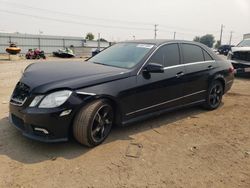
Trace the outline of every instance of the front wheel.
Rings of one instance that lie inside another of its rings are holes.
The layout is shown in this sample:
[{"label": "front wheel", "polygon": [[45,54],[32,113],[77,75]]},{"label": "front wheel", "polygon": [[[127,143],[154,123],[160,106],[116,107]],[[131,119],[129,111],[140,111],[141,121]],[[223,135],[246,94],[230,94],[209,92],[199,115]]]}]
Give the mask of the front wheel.
[{"label": "front wheel", "polygon": [[75,118],[73,126],[73,134],[76,140],[80,143],[89,147],[92,147],[96,146],[100,144],[106,139],[110,132],[113,124],[114,114],[112,106],[105,100],[99,100],[91,103],[83,107],[79,112]]},{"label": "front wheel", "polygon": [[204,106],[206,109],[211,110],[217,109],[220,105],[222,100],[223,92],[223,86],[221,82],[219,81],[214,81],[210,86],[207,93],[206,102]]}]

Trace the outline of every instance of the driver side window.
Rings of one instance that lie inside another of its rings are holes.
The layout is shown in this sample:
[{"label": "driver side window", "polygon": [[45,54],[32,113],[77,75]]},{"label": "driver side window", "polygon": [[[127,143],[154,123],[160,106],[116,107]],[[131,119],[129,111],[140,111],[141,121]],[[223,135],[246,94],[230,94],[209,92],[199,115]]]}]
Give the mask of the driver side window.
[{"label": "driver side window", "polygon": [[180,64],[180,56],[178,44],[168,44],[159,48],[153,55],[150,59],[149,62],[152,63],[156,63],[160,64],[165,67],[173,66],[176,65]]}]

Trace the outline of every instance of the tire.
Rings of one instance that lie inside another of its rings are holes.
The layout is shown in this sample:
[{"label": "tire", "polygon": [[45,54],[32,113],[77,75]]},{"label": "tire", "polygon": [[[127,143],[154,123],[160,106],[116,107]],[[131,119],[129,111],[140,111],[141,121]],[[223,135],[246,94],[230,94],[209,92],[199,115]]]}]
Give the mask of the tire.
[{"label": "tire", "polygon": [[112,107],[108,102],[107,100],[99,100],[91,103],[85,106],[79,111],[74,120],[73,127],[73,134],[75,139],[81,144],[89,147],[93,147],[98,145],[100,144],[106,139],[110,132],[113,124],[114,116],[114,112]]},{"label": "tire", "polygon": [[223,87],[222,83],[219,81],[217,80],[213,82],[212,83],[209,87],[206,98],[206,103],[205,101],[204,107],[208,110],[213,110],[217,109],[220,105],[222,100],[224,90]]}]

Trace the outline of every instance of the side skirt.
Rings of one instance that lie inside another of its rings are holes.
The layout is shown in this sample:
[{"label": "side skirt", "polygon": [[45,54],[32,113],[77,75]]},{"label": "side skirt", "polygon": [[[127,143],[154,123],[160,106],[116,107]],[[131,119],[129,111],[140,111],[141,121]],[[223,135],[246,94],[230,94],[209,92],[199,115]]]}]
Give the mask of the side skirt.
[{"label": "side skirt", "polygon": [[121,126],[125,126],[130,124],[144,120],[157,116],[158,116],[165,113],[179,109],[186,107],[196,106],[204,103],[205,102],[205,98],[204,100],[201,100],[194,102],[183,105],[178,106],[174,107],[161,110],[154,112],[148,113],[144,115],[141,115],[137,117],[132,118],[128,120],[122,122],[121,125]]}]

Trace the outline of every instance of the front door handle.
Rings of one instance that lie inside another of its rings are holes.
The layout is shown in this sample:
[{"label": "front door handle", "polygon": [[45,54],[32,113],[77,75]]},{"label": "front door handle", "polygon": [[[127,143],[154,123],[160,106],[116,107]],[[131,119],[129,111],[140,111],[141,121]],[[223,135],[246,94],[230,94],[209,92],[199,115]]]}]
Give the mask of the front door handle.
[{"label": "front door handle", "polygon": [[184,75],[184,72],[180,72],[176,74],[176,77],[179,78]]}]

